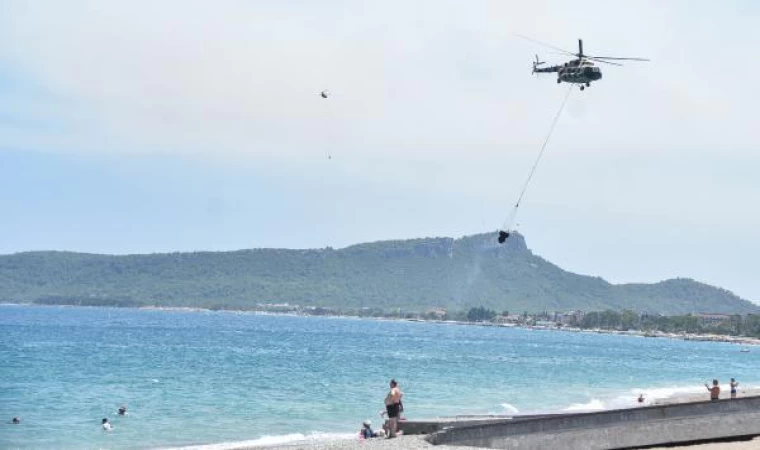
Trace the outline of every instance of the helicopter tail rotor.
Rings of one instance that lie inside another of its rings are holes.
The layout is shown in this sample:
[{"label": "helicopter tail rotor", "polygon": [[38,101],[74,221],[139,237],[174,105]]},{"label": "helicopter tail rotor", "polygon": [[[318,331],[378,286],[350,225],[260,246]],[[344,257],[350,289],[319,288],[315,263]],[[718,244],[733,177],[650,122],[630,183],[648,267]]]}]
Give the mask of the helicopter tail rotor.
[{"label": "helicopter tail rotor", "polygon": [[533,63],[533,68],[532,73],[535,74],[538,67],[539,66],[545,64],[545,62],[539,60],[539,58],[537,54],[535,56],[535,60]]}]

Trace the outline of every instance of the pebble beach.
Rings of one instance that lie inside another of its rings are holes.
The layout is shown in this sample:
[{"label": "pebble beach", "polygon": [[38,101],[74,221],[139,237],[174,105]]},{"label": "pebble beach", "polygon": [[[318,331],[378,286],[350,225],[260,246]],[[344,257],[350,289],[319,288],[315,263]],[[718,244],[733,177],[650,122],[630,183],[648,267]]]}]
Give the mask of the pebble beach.
[{"label": "pebble beach", "polygon": [[[423,436],[402,436],[395,439],[349,440],[342,440],[302,443],[295,443],[287,445],[262,447],[241,447],[233,450],[259,450],[263,449],[272,450],[390,450],[402,449],[417,450],[421,449],[438,450],[483,450],[479,447],[453,446],[434,446],[425,441]],[[756,438],[750,441],[723,442],[671,447],[658,447],[664,449],[719,450],[755,450],[760,449],[760,438]]]}]

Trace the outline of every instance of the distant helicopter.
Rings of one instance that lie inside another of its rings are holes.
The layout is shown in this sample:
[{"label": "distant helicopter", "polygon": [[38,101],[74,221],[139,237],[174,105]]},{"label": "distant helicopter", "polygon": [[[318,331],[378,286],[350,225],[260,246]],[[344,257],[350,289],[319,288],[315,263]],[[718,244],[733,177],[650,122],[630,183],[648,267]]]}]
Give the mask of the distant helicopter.
[{"label": "distant helicopter", "polygon": [[649,61],[647,58],[603,57],[587,55],[583,53],[583,41],[579,38],[579,53],[573,53],[524,36],[519,36],[523,38],[559,51],[577,58],[560,65],[545,67],[538,67],[544,64],[536,54],[536,59],[533,63],[533,68],[532,73],[550,73],[557,72],[557,83],[563,82],[580,84],[580,91],[590,86],[591,82],[602,79],[602,73],[599,67],[596,67],[592,61],[621,66],[623,65],[613,61],[619,61],[623,60],[634,61]]}]

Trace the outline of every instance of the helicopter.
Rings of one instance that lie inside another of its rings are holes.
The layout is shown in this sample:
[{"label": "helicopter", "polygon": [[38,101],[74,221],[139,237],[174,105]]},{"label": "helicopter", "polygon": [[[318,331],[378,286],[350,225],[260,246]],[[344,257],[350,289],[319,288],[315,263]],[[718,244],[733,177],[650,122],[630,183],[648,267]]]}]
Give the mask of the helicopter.
[{"label": "helicopter", "polygon": [[557,84],[564,82],[580,84],[580,90],[590,87],[591,82],[600,80],[603,76],[600,68],[595,66],[593,62],[597,62],[619,66],[623,65],[615,61],[649,61],[649,59],[628,57],[602,57],[583,54],[583,42],[580,38],[578,41],[579,48],[577,53],[573,53],[568,51],[524,36],[519,36],[526,39],[559,51],[565,54],[573,56],[577,58],[569,61],[561,65],[556,65],[548,67],[539,67],[546,63],[539,60],[538,54],[533,64],[533,68],[532,73],[557,73]]}]

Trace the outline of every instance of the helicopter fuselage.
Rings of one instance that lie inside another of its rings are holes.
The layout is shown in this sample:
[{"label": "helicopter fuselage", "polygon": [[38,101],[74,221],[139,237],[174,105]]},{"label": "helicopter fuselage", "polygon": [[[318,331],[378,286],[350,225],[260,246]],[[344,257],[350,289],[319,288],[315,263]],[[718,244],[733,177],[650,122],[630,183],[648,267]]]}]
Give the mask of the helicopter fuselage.
[{"label": "helicopter fuselage", "polygon": [[588,86],[591,82],[599,80],[603,77],[600,68],[595,66],[589,61],[584,59],[582,60],[573,60],[562,65],[541,68],[537,67],[533,69],[535,73],[544,73],[557,72],[557,83],[564,82],[582,84]]},{"label": "helicopter fuselage", "polygon": [[558,72],[558,82],[563,82],[585,84],[589,84],[593,81],[601,80],[602,76],[601,70],[597,67],[563,67]]}]

